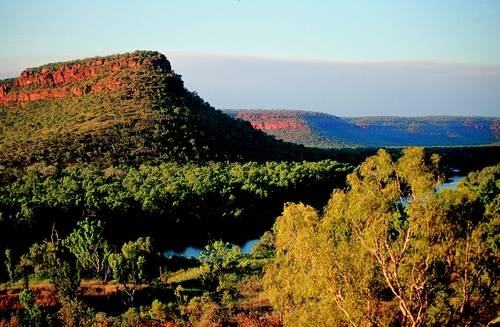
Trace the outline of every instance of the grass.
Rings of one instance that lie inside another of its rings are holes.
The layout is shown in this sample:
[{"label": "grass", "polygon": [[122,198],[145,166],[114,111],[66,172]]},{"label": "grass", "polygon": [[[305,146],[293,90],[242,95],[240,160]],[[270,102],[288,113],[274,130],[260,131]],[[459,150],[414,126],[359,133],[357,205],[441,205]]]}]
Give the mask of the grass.
[{"label": "grass", "polygon": [[201,266],[199,267],[190,268],[186,269],[182,269],[175,272],[168,276],[166,280],[166,284],[180,284],[188,281],[192,281],[201,279],[201,275],[203,274],[205,270],[204,267]]}]

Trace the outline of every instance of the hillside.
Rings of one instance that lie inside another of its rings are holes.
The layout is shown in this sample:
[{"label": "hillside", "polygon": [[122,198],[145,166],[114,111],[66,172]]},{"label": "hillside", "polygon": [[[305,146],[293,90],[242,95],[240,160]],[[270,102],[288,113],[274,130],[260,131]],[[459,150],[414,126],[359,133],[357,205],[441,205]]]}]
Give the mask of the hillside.
[{"label": "hillside", "polygon": [[156,163],[165,160],[185,161],[224,160],[257,160],[301,158],[303,148],[278,141],[262,132],[254,130],[249,123],[234,120],[212,107],[198,96],[185,88],[181,76],[175,73],[166,57],[158,52],[139,51],[131,53],[51,64],[25,70],[18,78],[0,81],[0,166],[26,166],[36,162],[43,162],[64,164],[90,162],[102,165]]},{"label": "hillside", "polygon": [[274,111],[254,110],[227,110],[228,114],[236,118],[248,121],[256,128],[262,130],[283,140],[308,146],[327,147],[362,146],[374,147],[387,146],[409,146],[414,145],[425,146],[487,145],[500,142],[500,118],[482,117],[360,117],[353,118],[339,117],[322,113],[299,111],[288,111],[278,110]]}]

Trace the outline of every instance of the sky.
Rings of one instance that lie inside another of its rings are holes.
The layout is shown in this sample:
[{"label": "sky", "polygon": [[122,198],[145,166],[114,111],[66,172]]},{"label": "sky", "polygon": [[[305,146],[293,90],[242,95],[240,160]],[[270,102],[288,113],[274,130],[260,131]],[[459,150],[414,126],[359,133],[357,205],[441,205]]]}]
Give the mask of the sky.
[{"label": "sky", "polygon": [[342,116],[389,115],[469,115],[500,116],[500,0],[374,0],[340,1],[310,0],[306,1],[280,0],[98,0],[74,1],[60,0],[0,0],[0,78],[17,76],[23,69],[51,62],[139,50],[159,50],[169,58],[175,71],[183,76],[187,87],[196,91],[216,108],[300,109],[326,112]]}]

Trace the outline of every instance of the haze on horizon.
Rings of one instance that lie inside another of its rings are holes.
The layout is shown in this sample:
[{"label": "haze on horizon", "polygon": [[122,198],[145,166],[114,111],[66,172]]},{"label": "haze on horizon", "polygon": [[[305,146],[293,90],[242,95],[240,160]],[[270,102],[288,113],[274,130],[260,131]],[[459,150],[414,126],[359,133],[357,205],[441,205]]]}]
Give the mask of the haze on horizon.
[{"label": "haze on horizon", "polygon": [[493,0],[400,1],[396,3],[389,1],[302,1],[226,0],[208,2],[155,0],[142,3],[134,1],[70,1],[55,0],[44,1],[0,1],[0,28],[5,31],[0,53],[0,78],[17,76],[25,68],[52,62],[138,50],[157,50],[167,55],[176,71],[182,74],[188,88],[196,91],[216,108],[300,109],[326,112],[341,116],[389,115],[410,116],[435,115],[500,116],[500,2]]}]

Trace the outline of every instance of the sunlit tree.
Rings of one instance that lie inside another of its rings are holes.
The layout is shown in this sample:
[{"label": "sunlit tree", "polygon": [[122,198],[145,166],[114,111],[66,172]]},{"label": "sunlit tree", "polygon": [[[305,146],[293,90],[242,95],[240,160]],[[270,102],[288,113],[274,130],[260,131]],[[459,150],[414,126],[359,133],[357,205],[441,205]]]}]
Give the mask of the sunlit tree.
[{"label": "sunlit tree", "polygon": [[62,242],[62,244],[67,247],[76,258],[80,266],[84,272],[89,272],[91,276],[101,278],[106,281],[109,274],[108,258],[110,253],[110,249],[108,244],[103,235],[103,223],[100,221],[86,219],[78,222],[77,228],[66,238]]},{"label": "sunlit tree", "polygon": [[403,156],[396,162],[383,150],[360,165],[358,169],[348,177],[348,189],[334,192],[323,215],[319,215],[313,208],[302,205],[288,205],[275,224],[276,259],[266,270],[265,287],[273,305],[283,316],[286,325],[294,326],[337,325],[365,326],[378,325],[425,326],[445,326],[485,324],[496,316],[499,300],[500,287],[497,274],[500,255],[498,250],[499,202],[498,176],[500,168],[475,182],[470,178],[455,191],[435,192],[439,176],[436,170],[437,159],[427,160],[421,148],[405,149]]},{"label": "sunlit tree", "polygon": [[109,254],[109,263],[112,270],[114,279],[121,283],[125,291],[129,297],[130,304],[133,304],[135,292],[140,284],[146,282],[148,278],[147,271],[147,267],[151,260],[153,250],[150,238],[146,237],[147,238],[139,238],[135,241],[131,241],[124,244],[123,245],[120,252]]}]

